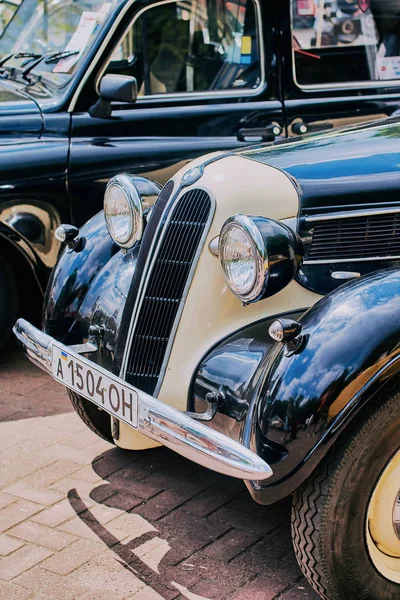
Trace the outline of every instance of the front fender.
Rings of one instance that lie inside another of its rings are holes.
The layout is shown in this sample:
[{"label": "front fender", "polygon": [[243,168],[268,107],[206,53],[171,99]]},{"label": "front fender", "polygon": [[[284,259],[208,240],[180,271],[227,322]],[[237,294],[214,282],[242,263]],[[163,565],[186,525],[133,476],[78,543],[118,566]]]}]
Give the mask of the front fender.
[{"label": "front fender", "polygon": [[298,350],[290,355],[286,346],[280,342],[272,349],[267,362],[264,380],[259,393],[249,410],[244,444],[256,449],[264,459],[273,463],[277,447],[285,451],[285,459],[272,466],[274,473],[266,486],[261,487],[253,483],[251,491],[259,502],[269,503],[292,492],[310,473],[352,418],[386,381],[400,371],[400,270],[396,268],[377,272],[346,284],[322,299],[305,313],[299,320],[302,325],[302,341]]},{"label": "front fender", "polygon": [[67,344],[81,343],[81,336],[76,327],[76,315],[93,281],[106,264],[119,249],[117,245],[113,242],[106,227],[103,212],[99,212],[80,229],[80,237],[84,238],[83,249],[77,252],[64,249],[53,271],[48,284],[44,302],[43,329],[46,333]]}]

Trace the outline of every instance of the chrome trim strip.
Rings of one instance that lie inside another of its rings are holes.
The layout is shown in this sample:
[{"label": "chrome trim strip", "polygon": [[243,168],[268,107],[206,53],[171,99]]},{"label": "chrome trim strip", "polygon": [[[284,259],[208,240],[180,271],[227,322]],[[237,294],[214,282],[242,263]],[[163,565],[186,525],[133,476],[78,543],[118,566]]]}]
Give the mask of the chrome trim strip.
[{"label": "chrome trim strip", "polygon": [[334,220],[346,218],[354,218],[359,217],[389,214],[393,214],[400,213],[400,205],[399,207],[387,208],[377,208],[363,209],[348,211],[340,211],[331,213],[323,214],[319,214],[312,216],[306,217],[305,220],[307,222],[315,222],[329,220]]},{"label": "chrome trim strip", "polygon": [[327,259],[309,260],[305,260],[302,265],[321,264],[331,264],[333,265],[339,263],[367,262],[374,261],[399,260],[400,260],[400,255],[396,256],[373,257],[351,258],[343,258],[339,259],[331,258]]},{"label": "chrome trim strip", "polygon": [[394,529],[398,538],[399,538],[400,541],[400,489],[398,495],[398,496],[394,504],[393,511],[393,523]]},{"label": "chrome trim strip", "polygon": [[167,231],[168,224],[171,219],[176,206],[184,194],[193,189],[202,189],[209,195],[211,202],[210,212],[203,233],[202,237],[193,260],[192,267],[189,273],[187,281],[182,298],[170,336],[160,373],[154,393],[156,395],[159,391],[164,377],[165,371],[172,347],[172,343],[175,336],[184,305],[192,280],[197,263],[214,216],[216,204],[215,199],[212,193],[208,188],[197,184],[192,187],[180,189],[172,204],[167,204],[164,213],[169,210],[168,215],[163,225],[163,217],[154,236],[159,236],[155,249],[153,250],[155,244],[153,243],[149,254],[150,260],[147,261],[145,273],[141,280],[139,289],[131,319],[120,372],[120,378],[125,380],[129,351],[132,344],[133,337],[140,311],[151,273],[158,255],[162,241]]},{"label": "chrome trim strip", "polygon": [[340,280],[345,281],[360,277],[361,273],[360,272],[346,271],[335,271],[331,273],[331,278],[335,280]]},{"label": "chrome trim strip", "polygon": [[[259,86],[253,89],[247,88],[213,92],[197,92],[193,93],[189,92],[178,94],[162,94],[138,97],[136,105],[151,100],[183,100],[188,99],[192,100],[222,98],[241,97],[250,97],[258,95],[266,88],[265,71],[265,54],[264,41],[262,33],[262,21],[261,8],[259,0],[252,0],[256,6],[257,20],[258,48],[259,48],[261,80]],[[68,112],[73,112],[81,92],[88,78],[101,58],[105,49],[122,19],[135,1],[136,0],[129,0],[118,14],[91,63],[88,67],[73,95],[68,107]],[[142,8],[133,17],[119,41],[121,41],[128,30],[143,13],[158,5],[175,2],[178,0],[163,0]],[[112,55],[100,70],[95,83],[97,93],[99,82],[109,63]]]},{"label": "chrome trim strip", "polygon": [[[143,434],[159,442],[185,457],[205,467],[226,475],[247,480],[265,480],[273,474],[271,468],[261,457],[233,439],[189,417],[185,414],[128,384],[98,365],[72,351],[70,347],[65,346],[39,330],[23,319],[19,319],[14,328],[14,333],[30,359],[48,373],[52,375],[53,344],[89,367],[96,369],[106,377],[131,389],[138,397],[138,425],[137,430],[130,422],[126,423],[136,431],[140,430]],[[112,413],[103,406],[106,412]],[[87,400],[93,400],[87,395]]]},{"label": "chrome trim strip", "polygon": [[[168,343],[165,351],[164,358],[154,392],[154,396],[157,396],[160,390],[162,384],[169,359],[172,349],[172,347],[189,291],[197,264],[214,217],[216,206],[216,201],[211,191],[201,186],[196,185],[192,188],[185,188],[180,198],[185,194],[192,189],[202,189],[207,193],[210,199],[210,210],[207,221],[204,227],[203,232],[193,259],[179,306],[171,331]],[[170,214],[172,215],[172,209]]]}]

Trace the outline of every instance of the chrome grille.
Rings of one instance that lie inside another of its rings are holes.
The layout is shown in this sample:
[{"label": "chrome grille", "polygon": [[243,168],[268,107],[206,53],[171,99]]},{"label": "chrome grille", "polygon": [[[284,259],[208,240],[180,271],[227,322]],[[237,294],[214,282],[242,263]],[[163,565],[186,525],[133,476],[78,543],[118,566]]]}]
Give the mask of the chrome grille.
[{"label": "chrome grille", "polygon": [[392,213],[340,219],[327,220],[316,223],[313,230],[311,243],[306,254],[306,260],[326,260],[330,262],[337,260],[360,260],[381,257],[400,257],[400,213]]},{"label": "chrome grille", "polygon": [[173,335],[175,322],[179,315],[179,308],[183,306],[185,290],[191,270],[194,265],[196,254],[210,216],[211,206],[211,198],[205,190],[195,189],[184,193],[172,210],[170,218],[166,223],[162,238],[143,294],[128,356],[125,380],[148,393],[153,394],[162,370],[168,347]]}]

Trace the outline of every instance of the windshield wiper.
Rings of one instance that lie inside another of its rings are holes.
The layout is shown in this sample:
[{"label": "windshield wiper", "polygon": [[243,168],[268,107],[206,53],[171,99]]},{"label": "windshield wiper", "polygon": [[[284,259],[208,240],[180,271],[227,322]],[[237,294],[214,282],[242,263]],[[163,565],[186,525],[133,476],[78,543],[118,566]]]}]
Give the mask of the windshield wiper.
[{"label": "windshield wiper", "polygon": [[43,61],[47,64],[56,63],[62,59],[67,58],[74,55],[79,54],[79,50],[66,50],[64,51],[60,51],[47,54],[43,55],[37,55],[35,60],[25,69],[21,73],[24,78],[29,74],[31,70],[35,68],[39,63]]},{"label": "windshield wiper", "polygon": [[0,60],[0,67],[1,67],[12,58],[27,58],[31,60],[37,59],[42,56],[42,55],[30,52],[22,52],[18,53],[10,53]]},{"label": "windshield wiper", "polygon": [[16,59],[23,58],[27,59],[22,66],[24,66],[28,63],[31,63],[24,69],[16,69],[15,67],[11,68],[11,71],[15,71],[30,83],[30,78],[27,77],[31,70],[36,67],[39,63],[43,61],[47,64],[56,63],[60,60],[80,53],[78,50],[65,50],[42,55],[30,52],[11,53],[0,60],[0,70],[3,66],[1,77],[8,77],[8,72],[7,67],[3,67],[7,61],[12,58]]}]

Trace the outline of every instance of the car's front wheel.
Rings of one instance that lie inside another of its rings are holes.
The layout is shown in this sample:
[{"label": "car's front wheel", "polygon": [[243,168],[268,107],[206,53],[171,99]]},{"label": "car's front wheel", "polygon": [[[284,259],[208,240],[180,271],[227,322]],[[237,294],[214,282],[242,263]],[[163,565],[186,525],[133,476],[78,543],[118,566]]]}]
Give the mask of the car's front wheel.
[{"label": "car's front wheel", "polygon": [[103,439],[114,444],[111,429],[111,422],[110,415],[106,412],[99,409],[96,405],[82,397],[70,389],[66,389],[74,409],[83,422],[87,425],[87,427]]},{"label": "car's front wheel", "polygon": [[339,443],[317,470],[296,492],[293,500],[292,532],[295,551],[301,569],[315,590],[326,600],[399,600],[400,594],[400,392],[396,391],[387,396],[381,395],[379,407]]}]

